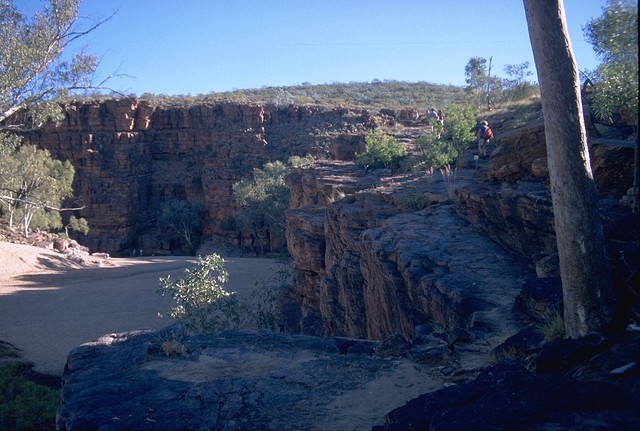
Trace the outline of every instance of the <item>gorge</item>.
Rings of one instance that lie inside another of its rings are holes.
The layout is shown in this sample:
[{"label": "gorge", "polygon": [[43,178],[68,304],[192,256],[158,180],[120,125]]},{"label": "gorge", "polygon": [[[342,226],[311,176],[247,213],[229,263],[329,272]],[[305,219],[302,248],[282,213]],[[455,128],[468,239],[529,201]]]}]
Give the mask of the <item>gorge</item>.
[{"label": "gorge", "polygon": [[[312,343],[313,357],[355,354],[375,359],[389,342],[394,353],[385,356],[408,358],[438,371],[448,383],[465,383],[497,359],[530,355],[543,341],[530,333],[524,348],[512,338],[531,329],[533,324],[560,305],[560,284],[545,156],[544,125],[540,118],[518,123],[506,117],[492,119],[498,138],[490,158],[475,160],[472,147],[460,157],[450,176],[436,172],[366,171],[352,163],[355,154],[363,150],[366,131],[383,126],[409,144],[422,127],[414,110],[373,112],[358,109],[255,105],[226,103],[178,108],[154,107],[142,101],[120,99],[101,102],[79,102],[68,105],[65,123],[28,135],[27,140],[49,150],[55,157],[71,160],[76,168],[76,195],[85,208],[80,214],[91,221],[92,230],[84,242],[94,251],[125,253],[132,249],[169,254],[176,240],[136,228],[138,215],[170,197],[203,200],[206,209],[205,236],[215,244],[246,245],[243,233],[228,234],[220,225],[234,214],[231,185],[268,161],[310,154],[320,159],[313,167],[295,168],[286,180],[291,192],[291,206],[287,213],[287,244],[292,260],[293,284],[281,298],[281,331],[290,334],[304,334],[303,344]],[[590,159],[601,196],[603,222],[617,288],[626,300],[621,327],[638,314],[638,219],[620,202],[633,182],[633,147],[627,143],[593,140]],[[99,368],[114,355],[146,375],[153,366],[166,367],[145,334],[128,334],[80,348],[70,354],[59,425],[71,430],[83,424],[74,419],[88,413],[80,401],[93,378],[84,361]],[[199,424],[237,425],[244,410],[231,411],[235,381],[224,398],[214,391],[228,376],[218,370],[207,386],[200,380],[179,387],[168,399],[184,401],[181,407],[195,409]],[[232,341],[186,339],[191,359],[199,362],[216,355],[215,347]],[[243,380],[243,405],[257,406],[251,394],[264,380]],[[273,335],[228,334],[228,340],[256,337],[294,346],[299,342]],[[293,379],[283,378],[289,384],[316,387],[301,377],[310,365],[301,361]],[[136,409],[157,409],[168,400],[137,399]],[[271,389],[261,393],[273,409],[281,408]],[[263,375],[243,375],[246,379],[280,379],[271,368]],[[305,401],[296,395],[283,404],[298,409]],[[314,337],[336,340],[318,346]],[[208,417],[212,405],[217,406],[218,418]],[[358,356],[359,368],[374,369]]]},{"label": "gorge", "polygon": [[[434,322],[448,329],[485,324],[481,316],[495,305],[474,298],[474,290],[493,286],[502,296],[507,285],[516,292],[531,279],[558,277],[555,240],[545,160],[544,126],[540,117],[527,121],[515,121],[506,114],[493,122],[499,137],[489,160],[474,160],[472,149],[461,156],[449,182],[438,172],[406,172],[398,175],[386,170],[367,172],[353,164],[355,154],[363,151],[365,132],[381,127],[408,145],[426,129],[416,110],[370,110],[305,106],[246,105],[224,102],[179,108],[158,107],[136,99],[111,99],[103,101],[72,102],[66,108],[66,120],[58,126],[50,125],[27,136],[27,140],[49,150],[57,158],[70,160],[76,169],[75,196],[84,209],[77,214],[90,220],[91,230],[81,241],[93,252],[124,253],[139,249],[147,254],[167,254],[180,248],[180,239],[152,228],[141,228],[140,215],[158,208],[165,199],[201,200],[204,204],[203,238],[217,246],[246,247],[251,235],[224,229],[224,223],[238,211],[232,196],[232,185],[268,161],[285,160],[291,156],[313,155],[319,160],[313,168],[297,168],[286,178],[291,194],[291,207],[287,213],[287,247],[293,259],[294,286],[282,299],[282,328],[285,332],[381,339],[398,332],[412,339],[418,325]],[[632,185],[633,148],[622,140],[591,145],[593,174],[603,197],[603,220],[610,244],[613,264],[624,266],[638,257],[627,230],[638,233],[629,213],[617,203]],[[631,260],[620,262],[619,252]],[[593,134],[597,133],[592,122],[587,121]]]}]

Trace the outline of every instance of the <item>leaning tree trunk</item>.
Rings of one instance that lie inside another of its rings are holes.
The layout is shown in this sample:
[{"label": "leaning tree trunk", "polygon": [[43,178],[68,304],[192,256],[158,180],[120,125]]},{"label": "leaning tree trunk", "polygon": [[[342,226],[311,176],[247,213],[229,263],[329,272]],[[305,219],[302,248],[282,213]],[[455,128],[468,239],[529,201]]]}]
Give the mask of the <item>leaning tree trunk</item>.
[{"label": "leaning tree trunk", "polygon": [[605,251],[604,240],[598,205],[598,192],[592,175],[581,101],[579,76],[567,30],[563,0],[524,0],[529,31],[541,92],[548,165],[561,277],[563,289],[565,329],[567,337],[576,338],[594,332],[601,332],[612,320],[614,298],[610,271]]}]

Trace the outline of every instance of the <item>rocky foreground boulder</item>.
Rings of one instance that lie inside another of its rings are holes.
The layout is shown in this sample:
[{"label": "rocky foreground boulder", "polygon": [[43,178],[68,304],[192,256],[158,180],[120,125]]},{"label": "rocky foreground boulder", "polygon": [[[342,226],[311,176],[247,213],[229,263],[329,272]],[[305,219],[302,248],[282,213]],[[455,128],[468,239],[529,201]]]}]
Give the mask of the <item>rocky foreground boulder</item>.
[{"label": "rocky foreground boulder", "polygon": [[374,431],[401,431],[424,430],[436,431],[455,430],[493,431],[508,430],[640,430],[640,333],[636,327],[611,338],[593,336],[578,340],[558,340],[547,345],[527,367],[520,361],[513,359],[505,360],[488,367],[472,382],[424,394],[385,416],[385,425],[373,427]]},{"label": "rocky foreground boulder", "polygon": [[155,332],[137,332],[110,335],[71,351],[63,379],[62,404],[57,417],[58,430],[284,430],[368,430],[385,431],[432,430],[640,430],[640,327],[633,326],[614,337],[593,336],[578,340],[559,340],[540,348],[539,335],[527,328],[491,352],[494,363],[468,335],[425,334],[410,342],[398,334],[382,342],[335,337],[294,336],[266,331],[227,331],[213,335],[182,336],[178,325]]},{"label": "rocky foreground boulder", "polygon": [[[70,353],[63,380],[62,403],[57,420],[57,428],[65,430],[197,430],[201,429],[214,430],[367,430],[380,423],[391,405],[398,407],[421,393],[443,387],[440,373],[448,371],[432,366],[443,354],[447,344],[434,338],[430,343],[411,347],[407,341],[397,337],[381,342],[329,337],[292,336],[265,331],[228,331],[211,335],[183,336],[177,325],[158,332],[140,332],[110,335],[76,349]],[[423,353],[419,362],[410,358],[411,351],[416,355]]]}]

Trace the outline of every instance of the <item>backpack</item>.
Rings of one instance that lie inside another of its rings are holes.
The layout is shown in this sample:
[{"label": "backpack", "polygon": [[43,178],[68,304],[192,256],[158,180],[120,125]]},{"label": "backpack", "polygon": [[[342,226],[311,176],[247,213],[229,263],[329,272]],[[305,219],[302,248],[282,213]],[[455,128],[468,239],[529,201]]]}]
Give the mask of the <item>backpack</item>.
[{"label": "backpack", "polygon": [[486,126],[485,127],[482,136],[484,140],[489,140],[493,138],[493,133],[490,127]]}]

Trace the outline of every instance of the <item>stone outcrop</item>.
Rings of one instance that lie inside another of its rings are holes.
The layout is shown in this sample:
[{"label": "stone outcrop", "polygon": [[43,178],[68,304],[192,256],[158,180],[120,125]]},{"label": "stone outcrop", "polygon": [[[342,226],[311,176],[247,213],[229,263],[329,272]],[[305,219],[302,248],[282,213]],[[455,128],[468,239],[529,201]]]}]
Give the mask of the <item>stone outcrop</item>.
[{"label": "stone outcrop", "polygon": [[[422,324],[437,324],[449,329],[493,328],[503,335],[516,332],[519,325],[509,320],[511,295],[536,278],[558,277],[559,273],[552,205],[548,185],[543,124],[539,121],[500,135],[489,159],[474,160],[474,150],[467,151],[460,160],[451,180],[445,180],[441,174],[422,173],[392,176],[388,171],[366,172],[347,162],[318,164],[314,169],[299,169],[287,178],[291,191],[292,209],[288,211],[288,242],[294,262],[294,288],[284,299],[283,311],[284,327],[287,331],[382,339],[397,332],[409,338],[414,337]],[[628,289],[629,279],[637,270],[639,256],[637,244],[638,220],[615,202],[631,184],[633,149],[627,142],[595,140],[591,147],[591,164],[602,198],[603,225],[610,247],[611,264],[622,289]],[[475,335],[491,338],[490,331],[479,334]]]},{"label": "stone outcrop", "polygon": [[262,167],[267,161],[286,160],[292,155],[304,156],[308,154],[337,159],[352,159],[356,151],[362,151],[364,131],[374,124],[372,116],[365,110],[328,109],[309,107],[284,107],[222,103],[179,108],[155,107],[143,101],[120,99],[116,100],[73,102],[66,106],[66,119],[58,126],[49,125],[26,136],[27,140],[49,150],[57,158],[71,161],[76,170],[74,189],[77,200],[74,206],[85,206],[77,215],[89,220],[91,231],[82,240],[91,250],[112,253],[142,249],[149,253],[168,253],[181,247],[178,237],[167,237],[144,225],[144,214],[156,210],[162,201],[171,198],[202,201],[205,208],[204,239],[237,241],[237,233],[226,233],[220,225],[237,213],[232,197],[232,185],[239,180],[249,178],[253,168]]},{"label": "stone outcrop", "polygon": [[[459,328],[479,330],[483,337],[517,332],[518,324],[511,318],[511,306],[524,283],[535,275],[525,261],[513,255],[456,213],[456,206],[451,199],[474,181],[475,169],[459,170],[450,191],[439,175],[417,174],[391,178],[388,171],[368,173],[352,164],[325,162],[312,169],[298,169],[288,179],[292,192],[293,208],[287,212],[289,224],[287,241],[294,261],[294,291],[287,296],[284,317],[286,331],[314,334],[327,334],[370,339],[383,339],[397,332],[411,339],[421,325],[436,325],[452,330]],[[345,197],[336,201],[337,194]]]},{"label": "stone outcrop", "polygon": [[500,362],[487,368],[472,382],[463,385],[453,386],[420,396],[398,409],[393,410],[385,418],[385,424],[374,427],[374,431],[449,430],[535,430],[578,429],[587,430],[608,429],[631,430],[640,428],[640,376],[637,360],[640,354],[640,335],[635,331],[626,333],[617,339],[593,337],[577,340],[558,340],[546,346],[535,359],[532,369],[528,369],[520,362],[512,359]]},{"label": "stone outcrop", "polygon": [[[371,429],[500,429],[561,427],[589,429],[595,423],[634,428],[638,423],[637,325],[617,338],[593,340],[593,345],[563,347],[562,343],[537,355],[543,344],[542,335],[532,326],[543,314],[561,307],[561,293],[541,122],[500,135],[490,159],[475,160],[473,150],[466,151],[452,173],[417,172],[394,175],[388,170],[366,172],[347,160],[324,160],[311,167],[295,169],[286,179],[291,190],[291,207],[287,212],[287,244],[293,258],[293,285],[280,300],[281,328],[298,336],[257,331],[236,331],[187,337],[176,326],[160,332],[112,335],[74,350],[68,358],[58,422],[59,429],[123,429],[145,427],[152,429]],[[638,311],[638,219],[617,201],[629,183],[631,154],[627,146],[594,141],[591,162],[602,196],[601,209],[616,286]],[[356,135],[344,139],[334,154],[348,156],[344,148],[357,145]],[[191,122],[178,115],[172,125]],[[598,394],[606,394],[605,401],[593,401]],[[489,368],[491,360],[504,360]],[[177,154],[174,149],[157,154]],[[167,168],[157,181],[172,171]]]},{"label": "stone outcrop", "polygon": [[[331,429],[366,430],[379,423],[390,407],[399,407],[422,392],[442,387],[439,374],[427,360],[417,362],[409,358],[407,342],[378,342],[341,338],[324,338],[278,334],[265,331],[228,331],[210,335],[184,336],[176,326],[158,332],[144,332],[109,335],[70,352],[63,380],[62,405],[57,416],[57,428],[61,430],[130,430],[134,429],[165,430],[221,429],[230,430],[327,430]],[[431,343],[433,349],[443,343]]]},{"label": "stone outcrop", "polygon": [[[541,119],[517,128],[511,129],[500,135],[491,156],[491,169],[488,176],[492,180],[502,182],[511,182],[531,176],[548,184],[548,174],[546,158],[546,143],[544,133],[544,123]],[[588,137],[591,167],[598,188],[602,193],[622,195],[632,186],[633,178],[633,141],[610,140]]]}]

